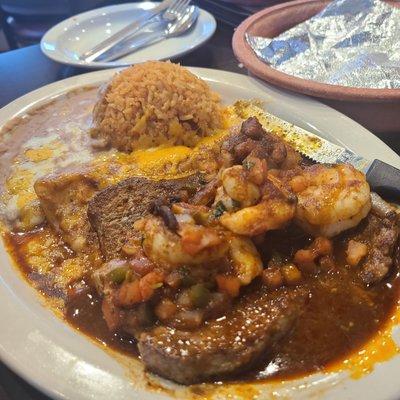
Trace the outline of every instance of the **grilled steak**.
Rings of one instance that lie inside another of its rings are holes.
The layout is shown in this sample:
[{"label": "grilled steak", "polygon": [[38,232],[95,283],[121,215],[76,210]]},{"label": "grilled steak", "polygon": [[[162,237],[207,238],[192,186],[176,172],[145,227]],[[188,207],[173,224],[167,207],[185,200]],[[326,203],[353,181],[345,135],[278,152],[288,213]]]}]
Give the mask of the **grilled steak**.
[{"label": "grilled steak", "polygon": [[88,216],[91,226],[97,233],[101,250],[106,260],[118,257],[121,248],[125,242],[135,234],[133,230],[133,223],[140,218],[149,213],[151,207],[155,201],[161,199],[167,202],[181,200],[187,200],[200,187],[201,175],[197,174],[183,178],[156,181],[140,177],[129,178],[115,185],[109,187],[96,194],[90,202],[88,208]]},{"label": "grilled steak", "polygon": [[268,356],[268,350],[282,337],[289,332],[305,304],[307,291],[300,289],[284,288],[271,292],[262,288],[243,296],[229,313],[225,317],[209,321],[196,331],[182,331],[166,326],[158,326],[149,331],[141,333],[138,338],[138,346],[143,361],[148,369],[164,377],[183,384],[191,384],[230,374],[234,374],[247,369],[260,359]]},{"label": "grilled steak", "polygon": [[366,284],[372,284],[381,281],[389,272],[393,264],[395,249],[399,236],[399,222],[398,217],[393,208],[375,193],[371,193],[372,209],[366,220],[365,224],[359,236],[367,244],[369,249],[367,257],[361,266],[360,275],[363,280]]}]

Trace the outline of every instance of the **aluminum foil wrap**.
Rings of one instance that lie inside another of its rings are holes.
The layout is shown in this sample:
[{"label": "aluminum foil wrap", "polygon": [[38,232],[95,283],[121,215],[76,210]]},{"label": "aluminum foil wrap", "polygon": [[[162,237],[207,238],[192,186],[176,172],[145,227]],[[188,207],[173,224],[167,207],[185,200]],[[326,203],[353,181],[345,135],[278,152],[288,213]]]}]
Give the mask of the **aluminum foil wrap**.
[{"label": "aluminum foil wrap", "polygon": [[325,83],[345,86],[371,88],[400,88],[400,9],[379,0],[335,0],[317,15],[272,39],[254,36],[246,34],[246,39],[259,58],[275,69],[293,76]]}]

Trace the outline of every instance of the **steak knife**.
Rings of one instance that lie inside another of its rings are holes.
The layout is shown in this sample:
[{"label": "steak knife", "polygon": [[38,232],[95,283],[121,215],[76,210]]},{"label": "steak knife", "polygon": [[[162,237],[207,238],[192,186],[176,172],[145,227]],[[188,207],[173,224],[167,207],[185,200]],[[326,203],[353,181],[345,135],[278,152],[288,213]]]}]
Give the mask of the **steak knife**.
[{"label": "steak knife", "polygon": [[400,196],[400,170],[378,159],[370,160],[364,158],[354,153],[349,149],[342,147],[275,116],[266,112],[262,112],[266,116],[271,128],[275,127],[274,131],[278,130],[278,134],[286,141],[292,145],[299,153],[316,162],[326,164],[349,163],[365,174],[372,191],[374,191],[383,196],[396,197]]}]

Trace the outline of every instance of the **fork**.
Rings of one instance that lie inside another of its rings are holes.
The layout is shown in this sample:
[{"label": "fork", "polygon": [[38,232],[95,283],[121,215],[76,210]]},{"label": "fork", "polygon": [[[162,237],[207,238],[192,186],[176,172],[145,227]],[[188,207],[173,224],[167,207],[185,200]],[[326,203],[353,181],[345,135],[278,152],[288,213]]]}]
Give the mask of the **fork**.
[{"label": "fork", "polygon": [[143,17],[136,21],[128,25],[122,29],[95,46],[95,47],[87,51],[79,57],[81,61],[87,62],[91,62],[95,60],[104,53],[109,50],[117,44],[136,33],[144,27],[153,22],[162,14],[162,18],[166,15],[166,21],[173,21],[176,17],[176,12],[181,9],[182,4],[189,0],[165,0],[154,8],[148,11],[150,14],[148,18],[144,19]]},{"label": "fork", "polygon": [[[167,22],[172,22],[176,19],[181,16],[183,12],[185,12],[191,1],[192,0],[177,0],[177,2],[175,3],[170,7],[162,14],[161,18]],[[150,21],[146,22],[149,23]]]}]

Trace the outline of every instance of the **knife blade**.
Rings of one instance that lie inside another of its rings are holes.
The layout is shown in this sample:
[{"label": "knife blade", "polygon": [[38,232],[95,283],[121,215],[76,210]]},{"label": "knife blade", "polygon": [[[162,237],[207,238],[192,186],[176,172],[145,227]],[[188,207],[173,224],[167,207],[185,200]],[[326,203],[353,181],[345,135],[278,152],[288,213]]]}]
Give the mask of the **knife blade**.
[{"label": "knife blade", "polygon": [[335,144],[317,135],[266,112],[263,112],[271,128],[303,155],[316,162],[327,164],[348,163],[364,173],[372,190],[382,195],[391,197],[400,195],[400,170],[378,159],[370,160],[356,154],[350,150]]},{"label": "knife blade", "polygon": [[101,55],[110,49],[122,40],[129,36],[131,36],[137,32],[153,18],[168,8],[171,3],[171,0],[164,0],[155,7],[144,11],[142,15],[138,19],[131,23],[103,41],[97,44],[96,46],[82,54],[79,58],[81,61],[90,62],[94,61]]}]

